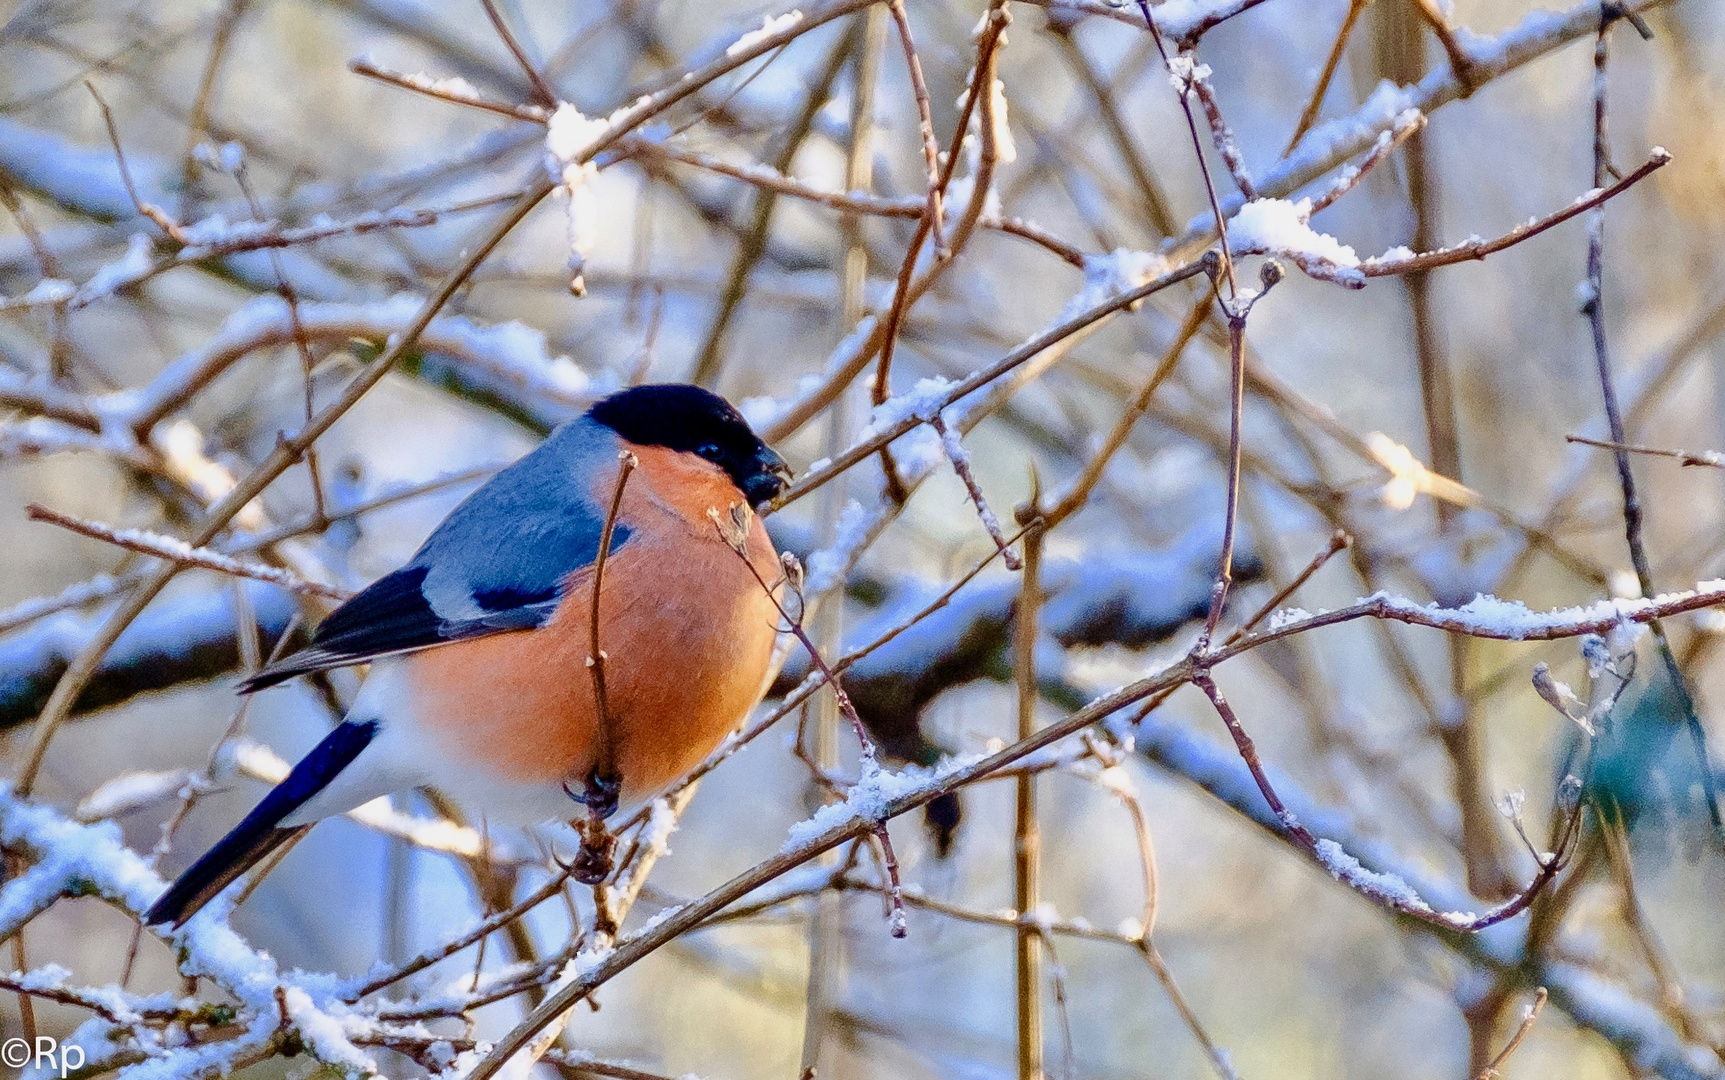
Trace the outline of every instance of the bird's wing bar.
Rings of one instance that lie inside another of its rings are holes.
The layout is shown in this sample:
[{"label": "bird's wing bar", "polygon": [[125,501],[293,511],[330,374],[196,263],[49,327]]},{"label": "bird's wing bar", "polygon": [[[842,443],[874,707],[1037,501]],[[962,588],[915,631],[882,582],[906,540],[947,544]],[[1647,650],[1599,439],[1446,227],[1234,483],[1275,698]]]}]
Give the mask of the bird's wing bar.
[{"label": "bird's wing bar", "polygon": [[421,592],[427,569],[411,565],[383,577],[339,607],[319,625],[310,646],[262,669],[243,684],[244,693],[266,688],[300,674],[365,662],[387,655],[415,651],[453,639]]},{"label": "bird's wing bar", "polygon": [[[540,626],[551,617],[572,578],[595,561],[607,511],[594,495],[616,471],[615,437],[579,420],[559,430],[542,445],[473,493],[434,531],[408,565],[378,580],[337,609],[319,626],[308,648],[262,670],[243,686],[247,692],[275,684],[302,673],[355,664],[467,638]],[[630,529],[619,521],[610,540],[613,554],[629,541]]]}]

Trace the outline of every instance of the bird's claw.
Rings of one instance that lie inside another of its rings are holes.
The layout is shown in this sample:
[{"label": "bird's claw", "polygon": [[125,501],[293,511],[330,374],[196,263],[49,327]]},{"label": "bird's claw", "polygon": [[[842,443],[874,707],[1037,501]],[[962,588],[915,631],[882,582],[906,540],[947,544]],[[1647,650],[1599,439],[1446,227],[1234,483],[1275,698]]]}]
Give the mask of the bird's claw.
[{"label": "bird's claw", "polygon": [[605,820],[615,814],[620,804],[621,778],[615,775],[603,776],[596,773],[589,775],[581,789],[577,790],[567,781],[563,782],[563,790],[574,801],[586,807],[590,816],[599,820]]},{"label": "bird's claw", "polygon": [[579,825],[582,841],[581,846],[569,868],[571,874],[578,882],[588,885],[597,885],[607,879],[613,870],[616,838],[598,818],[590,817]]}]

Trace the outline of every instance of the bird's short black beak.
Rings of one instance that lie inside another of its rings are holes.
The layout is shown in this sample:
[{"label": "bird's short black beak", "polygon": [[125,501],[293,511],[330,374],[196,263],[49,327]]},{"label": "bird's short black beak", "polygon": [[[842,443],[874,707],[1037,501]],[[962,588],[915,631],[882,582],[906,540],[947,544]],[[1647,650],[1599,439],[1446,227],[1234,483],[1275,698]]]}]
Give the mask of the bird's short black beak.
[{"label": "bird's short black beak", "polygon": [[785,461],[770,448],[762,446],[755,455],[756,470],[744,484],[743,491],[750,504],[757,508],[777,498],[791,482],[792,473]]}]

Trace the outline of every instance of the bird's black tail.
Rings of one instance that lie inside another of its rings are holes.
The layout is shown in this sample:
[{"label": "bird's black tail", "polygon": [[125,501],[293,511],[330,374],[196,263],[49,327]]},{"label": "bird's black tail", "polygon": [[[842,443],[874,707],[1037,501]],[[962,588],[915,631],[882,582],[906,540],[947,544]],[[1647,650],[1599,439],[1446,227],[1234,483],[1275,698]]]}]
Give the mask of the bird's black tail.
[{"label": "bird's black tail", "polygon": [[282,827],[281,822],[329,783],[370,743],[378,728],[374,721],[345,722],[333,730],[231,831],[178,878],[143,916],[146,926],[170,922],[176,927],[184,923],[235,879],[285,843],[305,833],[310,824]]},{"label": "bird's black tail", "polygon": [[242,874],[282,845],[309,830],[309,825],[287,828],[265,826],[248,829],[250,817],[189,868],[155,903],[145,915],[145,924],[152,925],[171,922],[176,929]]}]

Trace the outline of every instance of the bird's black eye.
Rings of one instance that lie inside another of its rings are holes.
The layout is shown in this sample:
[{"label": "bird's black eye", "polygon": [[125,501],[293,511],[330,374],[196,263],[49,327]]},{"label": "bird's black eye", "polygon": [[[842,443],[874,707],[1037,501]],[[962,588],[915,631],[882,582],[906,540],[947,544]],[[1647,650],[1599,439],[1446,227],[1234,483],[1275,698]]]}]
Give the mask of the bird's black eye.
[{"label": "bird's black eye", "polygon": [[700,456],[710,461],[715,461],[719,460],[723,453],[722,447],[715,443],[706,443],[697,448],[696,453]]}]

